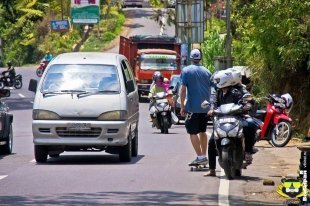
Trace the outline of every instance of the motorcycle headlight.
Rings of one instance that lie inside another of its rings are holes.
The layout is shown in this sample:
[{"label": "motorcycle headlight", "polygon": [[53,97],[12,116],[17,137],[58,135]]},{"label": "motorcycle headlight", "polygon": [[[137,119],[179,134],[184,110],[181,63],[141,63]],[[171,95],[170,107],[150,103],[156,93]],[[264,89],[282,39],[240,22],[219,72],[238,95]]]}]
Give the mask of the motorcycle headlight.
[{"label": "motorcycle headlight", "polygon": [[118,121],[127,120],[128,116],[127,111],[119,110],[121,111],[112,111],[106,112],[101,114],[97,119],[101,121],[111,121],[115,120]]},{"label": "motorcycle headlight", "polygon": [[59,115],[57,113],[50,111],[46,110],[34,109],[33,112],[33,116],[32,114],[33,120],[57,120],[61,119]]},{"label": "motorcycle headlight", "polygon": [[237,137],[239,129],[239,126],[238,125],[236,126],[228,132],[228,136],[231,137]]},{"label": "motorcycle headlight", "polygon": [[216,132],[218,136],[218,137],[222,138],[227,136],[225,131],[218,127],[217,129],[216,127]]}]

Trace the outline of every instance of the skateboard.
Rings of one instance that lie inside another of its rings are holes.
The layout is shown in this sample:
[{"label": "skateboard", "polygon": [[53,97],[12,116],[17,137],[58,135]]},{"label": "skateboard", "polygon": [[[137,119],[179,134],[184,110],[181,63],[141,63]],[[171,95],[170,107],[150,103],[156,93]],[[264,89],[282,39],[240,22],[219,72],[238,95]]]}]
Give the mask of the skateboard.
[{"label": "skateboard", "polygon": [[190,171],[203,171],[207,169],[207,164],[193,164],[189,165],[190,167]]}]

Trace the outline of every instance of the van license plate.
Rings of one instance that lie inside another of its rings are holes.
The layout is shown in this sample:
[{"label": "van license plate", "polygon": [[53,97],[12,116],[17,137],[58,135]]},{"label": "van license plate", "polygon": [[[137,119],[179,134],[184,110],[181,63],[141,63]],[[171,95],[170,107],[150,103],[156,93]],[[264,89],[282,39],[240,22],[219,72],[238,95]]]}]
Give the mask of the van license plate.
[{"label": "van license plate", "polygon": [[69,131],[70,130],[78,131],[85,130],[90,130],[91,128],[91,124],[89,123],[68,123],[67,127]]}]

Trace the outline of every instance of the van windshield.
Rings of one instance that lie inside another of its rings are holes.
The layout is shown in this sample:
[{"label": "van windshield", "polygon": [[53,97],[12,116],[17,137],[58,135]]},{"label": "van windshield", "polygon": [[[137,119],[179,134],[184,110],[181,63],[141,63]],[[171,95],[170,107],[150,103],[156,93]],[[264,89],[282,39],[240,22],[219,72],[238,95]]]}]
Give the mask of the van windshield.
[{"label": "van windshield", "polygon": [[48,70],[43,82],[41,91],[44,93],[57,92],[75,91],[94,92],[120,92],[120,84],[118,75],[116,67],[112,65],[88,65],[66,64],[56,64],[51,66]]},{"label": "van windshield", "polygon": [[141,57],[141,69],[144,70],[175,70],[177,69],[176,60],[176,55],[160,54],[142,54]]}]

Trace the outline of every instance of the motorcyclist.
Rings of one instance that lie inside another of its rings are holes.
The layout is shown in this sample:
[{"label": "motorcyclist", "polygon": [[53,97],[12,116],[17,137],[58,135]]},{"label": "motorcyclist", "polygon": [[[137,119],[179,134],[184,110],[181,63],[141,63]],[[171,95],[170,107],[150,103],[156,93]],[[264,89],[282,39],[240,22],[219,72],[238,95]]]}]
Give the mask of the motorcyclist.
[{"label": "motorcyclist", "polygon": [[53,58],[53,56],[51,52],[49,51],[47,51],[47,52],[43,58],[43,62],[44,61],[50,62]]},{"label": "motorcyclist", "polygon": [[[213,110],[217,107],[223,104],[232,103],[238,104],[244,94],[249,94],[245,87],[241,84],[241,71],[231,69],[222,70],[213,75],[213,79],[216,85],[216,87],[211,97],[211,108],[207,115],[213,115]],[[253,120],[250,116],[246,115],[244,118],[244,126],[243,130],[245,138],[245,160],[247,165],[252,164],[252,159],[253,147],[255,139],[255,134],[257,127]],[[213,134],[209,141],[208,152],[210,172],[204,176],[216,176],[215,170],[216,166],[216,147],[215,142]],[[244,106],[243,109],[246,113],[251,110],[254,104],[254,100],[250,99]]]},{"label": "motorcyclist", "polygon": [[[155,93],[164,92],[168,92],[167,87],[164,82],[164,77],[160,71],[155,71],[153,75],[153,82],[150,88],[149,94],[148,97],[150,99],[149,110],[154,104],[153,97],[157,94]],[[150,113],[150,120],[151,122],[153,117]]]},{"label": "motorcyclist", "polygon": [[9,75],[5,78],[3,79],[8,82],[13,80],[15,78],[16,74],[16,72],[14,66],[13,66],[11,61],[8,61],[7,63],[8,67],[7,70],[2,72],[2,74],[4,77],[7,72],[8,74]]}]

